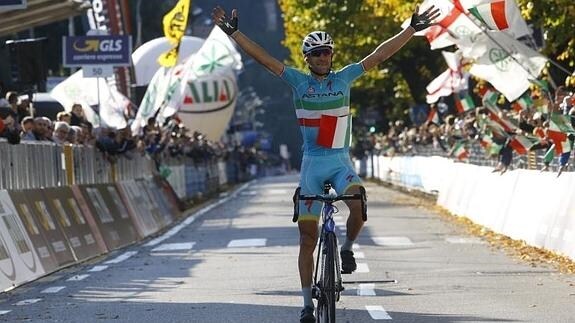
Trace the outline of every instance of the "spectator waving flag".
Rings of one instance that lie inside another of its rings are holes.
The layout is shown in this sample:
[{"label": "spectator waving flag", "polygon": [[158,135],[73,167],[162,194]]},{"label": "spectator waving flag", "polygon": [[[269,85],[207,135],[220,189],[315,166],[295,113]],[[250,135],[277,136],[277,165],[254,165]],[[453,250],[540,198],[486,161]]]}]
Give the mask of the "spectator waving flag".
[{"label": "spectator waving flag", "polygon": [[161,66],[168,67],[175,66],[178,58],[179,48],[181,39],[184,35],[187,26],[189,9],[190,7],[190,0],[179,0],[173,9],[164,16],[163,21],[163,25],[164,35],[173,46],[168,52],[164,53],[158,58],[158,62]]},{"label": "spectator waving flag", "polygon": [[531,34],[530,30],[522,16],[515,0],[499,0],[488,3],[481,4],[471,8],[469,8],[469,13],[476,17],[478,19],[491,30],[497,30],[506,32],[516,38]]}]

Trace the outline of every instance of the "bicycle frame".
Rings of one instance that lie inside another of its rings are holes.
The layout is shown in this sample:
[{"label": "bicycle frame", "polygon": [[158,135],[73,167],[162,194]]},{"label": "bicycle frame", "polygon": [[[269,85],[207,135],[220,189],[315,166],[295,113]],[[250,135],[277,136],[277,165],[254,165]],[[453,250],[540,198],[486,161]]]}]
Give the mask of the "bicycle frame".
[{"label": "bicycle frame", "polygon": [[[299,200],[313,200],[322,202],[321,216],[322,222],[320,234],[312,289],[313,297],[318,300],[318,305],[316,309],[316,313],[320,322],[335,322],[335,304],[340,298],[340,293],[344,290],[342,282],[340,262],[337,241],[337,237],[335,233],[335,222],[332,215],[337,212],[337,208],[332,204],[336,201],[343,200],[360,200],[363,221],[367,221],[366,193],[364,188],[360,186],[360,193],[335,196],[330,195],[331,184],[326,182],[324,185],[324,192],[320,195],[300,195],[301,188],[297,188],[293,198],[294,206],[294,213],[293,222],[297,222],[299,214]],[[321,267],[321,275],[318,280],[318,275]]]}]

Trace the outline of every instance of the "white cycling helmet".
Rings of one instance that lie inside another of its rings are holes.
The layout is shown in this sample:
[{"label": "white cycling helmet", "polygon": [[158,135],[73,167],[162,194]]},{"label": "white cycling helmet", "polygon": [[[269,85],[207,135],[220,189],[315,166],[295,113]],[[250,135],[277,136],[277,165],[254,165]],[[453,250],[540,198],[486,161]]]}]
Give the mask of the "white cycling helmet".
[{"label": "white cycling helmet", "polygon": [[334,44],[333,40],[329,34],[323,31],[313,31],[306,36],[303,40],[302,45],[302,51],[304,55],[317,48],[326,47],[334,49]]}]

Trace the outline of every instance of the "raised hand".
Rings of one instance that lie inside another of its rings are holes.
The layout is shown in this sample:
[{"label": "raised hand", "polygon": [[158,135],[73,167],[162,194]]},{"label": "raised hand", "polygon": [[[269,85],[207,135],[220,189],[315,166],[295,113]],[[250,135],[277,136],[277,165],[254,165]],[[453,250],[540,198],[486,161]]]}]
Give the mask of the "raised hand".
[{"label": "raised hand", "polygon": [[433,21],[438,18],[439,14],[440,14],[440,10],[432,5],[426,10],[423,13],[419,14],[419,6],[417,6],[412,16],[410,26],[414,28],[417,32],[425,29],[434,24]]},{"label": "raised hand", "polygon": [[237,10],[233,9],[231,13],[231,18],[227,16],[225,10],[218,6],[216,6],[212,11],[212,18],[218,27],[220,27],[226,34],[231,35],[238,30],[238,23]]}]

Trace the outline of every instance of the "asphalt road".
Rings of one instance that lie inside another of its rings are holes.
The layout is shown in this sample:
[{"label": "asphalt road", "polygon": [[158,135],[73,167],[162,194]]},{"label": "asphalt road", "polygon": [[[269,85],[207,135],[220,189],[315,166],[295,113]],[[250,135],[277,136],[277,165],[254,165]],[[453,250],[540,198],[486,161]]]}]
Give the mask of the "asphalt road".
[{"label": "asphalt road", "polygon": [[[0,321],[22,322],[297,322],[302,304],[297,268],[298,233],[296,225],[291,222],[291,195],[298,181],[295,175],[261,179],[247,184],[210,202],[165,234],[84,264],[63,270],[0,296]],[[396,322],[575,322],[575,276],[561,274],[550,267],[534,267],[527,263],[516,260],[493,248],[480,239],[465,234],[462,228],[446,221],[429,210],[418,206],[416,199],[375,184],[367,184],[369,201],[369,220],[355,246],[358,257],[358,272],[344,276],[345,288],[337,312],[338,322],[369,322],[382,320]],[[337,219],[340,235],[344,229],[344,216]],[[340,204],[341,214],[346,213],[344,204]]]}]

